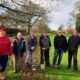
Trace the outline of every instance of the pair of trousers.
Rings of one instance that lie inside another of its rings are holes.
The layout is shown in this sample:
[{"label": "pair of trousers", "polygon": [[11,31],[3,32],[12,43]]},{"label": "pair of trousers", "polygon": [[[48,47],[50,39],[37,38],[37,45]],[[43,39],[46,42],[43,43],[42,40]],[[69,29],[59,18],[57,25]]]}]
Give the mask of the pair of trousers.
[{"label": "pair of trousers", "polygon": [[22,70],[24,66],[23,67],[24,63],[23,56],[19,55],[18,55],[16,56],[15,57],[15,71],[18,72],[22,71]]},{"label": "pair of trousers", "polygon": [[34,65],[34,63],[35,51],[30,51],[29,49],[28,53],[27,57],[28,56],[27,64],[28,62],[30,65]]},{"label": "pair of trousers", "polygon": [[8,56],[0,56],[0,72],[4,72],[6,68],[8,60]]},{"label": "pair of trousers", "polygon": [[43,64],[44,63],[43,54],[44,53],[44,54],[45,62],[46,66],[50,66],[49,55],[49,49],[45,50],[44,51],[43,53],[43,50],[41,48],[41,59],[40,63]]},{"label": "pair of trousers", "polygon": [[[56,65],[56,61],[58,66],[59,64],[59,67],[62,59],[63,51],[60,47],[59,49],[55,49],[54,53],[53,64],[54,65]],[[57,60],[57,58],[58,59],[58,63]]]},{"label": "pair of trousers", "polygon": [[78,69],[77,64],[77,50],[73,51],[74,50],[69,50],[68,55],[68,65],[69,69],[71,66],[72,58],[73,56],[73,64],[74,70],[77,70]]}]

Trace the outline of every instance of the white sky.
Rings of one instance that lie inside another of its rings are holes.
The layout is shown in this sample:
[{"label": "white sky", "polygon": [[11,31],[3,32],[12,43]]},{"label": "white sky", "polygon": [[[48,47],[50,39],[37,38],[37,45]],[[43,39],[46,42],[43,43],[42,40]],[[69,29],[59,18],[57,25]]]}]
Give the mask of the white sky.
[{"label": "white sky", "polygon": [[68,21],[69,17],[69,13],[73,11],[74,7],[74,4],[78,1],[80,1],[80,0],[71,0],[71,3],[67,6],[63,8],[61,8],[60,12],[56,12],[52,13],[50,17],[52,17],[52,21],[53,22],[49,23],[49,27],[54,30],[56,30],[57,29],[59,25],[64,24],[65,25],[65,29],[66,28]]}]

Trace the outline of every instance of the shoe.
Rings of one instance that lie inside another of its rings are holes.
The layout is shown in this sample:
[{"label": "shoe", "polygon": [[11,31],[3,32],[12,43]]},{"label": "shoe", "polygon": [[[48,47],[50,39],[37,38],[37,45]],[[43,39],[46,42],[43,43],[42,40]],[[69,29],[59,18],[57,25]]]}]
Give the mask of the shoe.
[{"label": "shoe", "polygon": [[65,69],[70,69],[72,67],[68,67]]},{"label": "shoe", "polygon": [[13,73],[16,73],[16,70],[14,68]]},{"label": "shoe", "polygon": [[60,69],[60,65],[56,65],[56,69]]},{"label": "shoe", "polygon": [[4,73],[0,73],[0,80],[5,80],[5,78]]},{"label": "shoe", "polygon": [[32,70],[35,71],[36,71],[35,65],[32,65]]},{"label": "shoe", "polygon": [[46,64],[46,67],[50,67],[50,64]]},{"label": "shoe", "polygon": [[36,71],[36,68],[31,69],[34,71]]},{"label": "shoe", "polygon": [[45,66],[48,67],[52,67],[49,65]]},{"label": "shoe", "polygon": [[53,65],[53,68],[56,68],[56,65]]},{"label": "shoe", "polygon": [[73,70],[75,71],[73,72],[78,72],[78,68]]},{"label": "shoe", "polygon": [[24,71],[21,70],[20,72],[22,73]]},{"label": "shoe", "polygon": [[27,67],[31,67],[33,65],[28,63],[27,62]]}]

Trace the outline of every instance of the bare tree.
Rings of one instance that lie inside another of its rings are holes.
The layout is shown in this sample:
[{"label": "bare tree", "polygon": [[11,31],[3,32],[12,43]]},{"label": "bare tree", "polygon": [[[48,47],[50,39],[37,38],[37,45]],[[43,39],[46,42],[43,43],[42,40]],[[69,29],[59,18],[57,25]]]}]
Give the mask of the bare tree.
[{"label": "bare tree", "polygon": [[[40,4],[42,3],[38,4],[31,0],[1,0],[0,3],[0,8],[5,11],[1,11],[4,13],[0,15],[0,22],[5,23],[8,25],[13,25],[17,27],[17,25],[20,25],[28,27],[28,34],[30,30],[32,26],[33,26],[39,21],[43,19],[46,19],[43,21],[48,21],[47,17],[46,13],[47,14],[52,11],[53,7],[52,9],[53,4],[52,6],[51,3],[53,0],[49,0],[51,1],[48,0],[49,4],[51,5],[51,9],[50,7],[48,8],[49,7],[45,8]],[[64,0],[60,0],[62,1]]]},{"label": "bare tree", "polygon": [[[11,2],[7,0],[5,1],[4,2],[0,4],[0,7],[6,11],[6,12],[0,15],[0,21],[2,21],[4,24],[4,22],[9,24],[7,25],[11,24],[14,25],[18,25],[27,26],[28,28],[28,34],[29,32],[31,27],[35,25],[41,18],[42,20],[42,17],[44,17],[46,13],[46,10],[38,5],[34,3],[30,2],[32,1],[25,0],[19,1],[21,0],[15,1],[17,0],[11,0]],[[11,6],[12,3],[13,6]]]}]

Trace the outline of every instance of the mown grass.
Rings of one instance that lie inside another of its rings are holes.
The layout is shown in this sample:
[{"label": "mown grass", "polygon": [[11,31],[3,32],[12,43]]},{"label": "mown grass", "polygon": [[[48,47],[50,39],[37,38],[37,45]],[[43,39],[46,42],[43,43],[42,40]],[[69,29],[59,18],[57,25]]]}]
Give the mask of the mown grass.
[{"label": "mown grass", "polygon": [[[59,70],[55,70],[52,68],[47,67],[44,72],[44,75],[48,78],[46,79],[48,80],[76,80],[74,79],[79,80],[80,80],[80,49],[79,47],[78,54],[78,66],[79,72],[74,72],[72,67],[70,70],[68,70],[66,69],[67,65],[68,57],[68,53],[67,52],[63,54],[63,56],[61,64],[61,68]],[[8,66],[6,72],[7,80],[24,80],[20,77],[22,76],[18,73],[18,74],[13,73],[13,71],[12,66]],[[50,35],[50,39],[51,39],[52,46],[50,50],[50,62],[52,66],[52,64],[54,54],[54,50],[53,43],[54,35]],[[39,80],[47,80],[45,79],[44,78],[40,78],[40,79],[37,79]],[[71,35],[67,35],[67,39],[69,36]],[[38,80],[34,79],[32,80]],[[8,63],[8,65],[9,65],[9,64]]]}]

